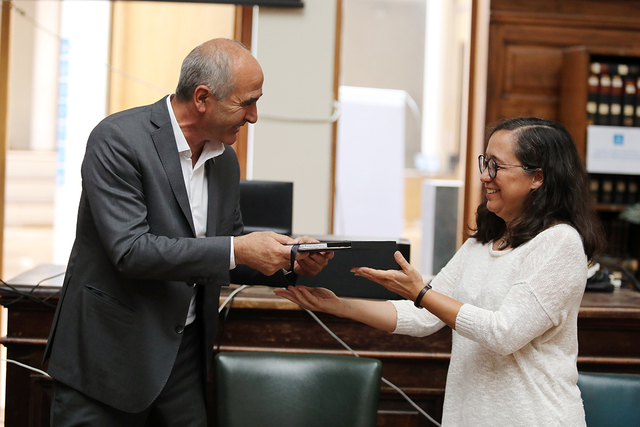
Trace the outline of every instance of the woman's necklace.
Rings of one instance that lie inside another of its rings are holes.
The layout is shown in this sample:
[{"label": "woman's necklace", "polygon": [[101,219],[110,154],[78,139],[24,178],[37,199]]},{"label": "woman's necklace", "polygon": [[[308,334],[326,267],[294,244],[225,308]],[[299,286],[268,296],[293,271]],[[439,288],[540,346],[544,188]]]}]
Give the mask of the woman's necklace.
[{"label": "woman's necklace", "polygon": [[503,237],[499,243],[498,246],[498,250],[502,250],[506,248],[507,248],[508,244],[506,237]]}]

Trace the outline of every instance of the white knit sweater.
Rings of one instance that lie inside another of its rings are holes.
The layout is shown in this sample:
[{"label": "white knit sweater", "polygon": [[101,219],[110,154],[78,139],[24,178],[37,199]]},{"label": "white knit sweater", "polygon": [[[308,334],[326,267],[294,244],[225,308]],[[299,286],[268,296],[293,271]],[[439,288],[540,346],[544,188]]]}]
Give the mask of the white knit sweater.
[{"label": "white knit sweater", "polygon": [[[561,224],[546,230],[527,243],[515,249],[494,252],[491,244],[483,245],[469,238],[432,282],[433,289],[464,303],[457,316],[444,400],[443,427],[520,426],[527,427],[586,426],[580,391],[577,386],[577,317],[587,278],[587,262],[580,236],[571,226]],[[427,310],[414,308],[412,301],[392,301],[396,307],[398,318],[395,333],[422,337],[435,332],[445,325]]]}]

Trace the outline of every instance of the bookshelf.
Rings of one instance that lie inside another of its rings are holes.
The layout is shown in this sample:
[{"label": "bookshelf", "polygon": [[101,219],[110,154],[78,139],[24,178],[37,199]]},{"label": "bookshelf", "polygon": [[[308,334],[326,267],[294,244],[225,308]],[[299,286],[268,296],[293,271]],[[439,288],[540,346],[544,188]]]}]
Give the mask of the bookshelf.
[{"label": "bookshelf", "polygon": [[[565,49],[562,54],[561,85],[559,119],[567,128],[573,137],[580,155],[586,163],[589,174],[592,199],[607,237],[607,249],[602,261],[619,264],[640,277],[639,261],[640,257],[640,226],[620,218],[620,214],[629,206],[640,203],[640,159],[634,158],[640,139],[640,50],[599,47],[578,46]],[[635,87],[625,88],[633,82]]]}]

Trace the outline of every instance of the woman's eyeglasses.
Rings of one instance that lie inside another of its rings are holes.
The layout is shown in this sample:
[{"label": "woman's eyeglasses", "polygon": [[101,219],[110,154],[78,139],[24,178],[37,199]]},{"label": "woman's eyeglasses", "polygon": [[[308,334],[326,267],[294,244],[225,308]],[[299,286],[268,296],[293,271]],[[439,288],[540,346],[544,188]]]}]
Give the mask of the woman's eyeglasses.
[{"label": "woman's eyeglasses", "polygon": [[494,158],[488,159],[483,155],[478,156],[480,174],[482,174],[486,168],[488,172],[491,179],[495,179],[498,169],[508,167],[520,167],[527,171],[534,171],[540,168],[533,166],[518,165],[512,164],[501,164],[496,162]]}]

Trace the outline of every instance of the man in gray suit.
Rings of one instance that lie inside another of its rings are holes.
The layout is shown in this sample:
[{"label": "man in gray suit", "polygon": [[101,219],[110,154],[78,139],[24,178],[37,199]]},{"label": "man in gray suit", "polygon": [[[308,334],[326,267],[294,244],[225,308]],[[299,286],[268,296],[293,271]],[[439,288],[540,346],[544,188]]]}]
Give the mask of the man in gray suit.
[{"label": "man in gray suit", "polygon": [[315,275],[326,265],[331,254],[299,254],[290,275],[282,271],[291,268],[291,250],[286,244],[315,241],[307,237],[296,239],[270,232],[244,234],[239,204],[239,164],[232,146],[241,127],[257,120],[256,103],[262,94],[263,73],[258,63],[245,47],[231,40],[215,39],[198,46],[184,60],[176,92],[152,105],[132,109],[106,117],[90,134],[82,167],[83,189],[79,209],[76,237],[45,354],[54,383],[51,417],[53,426],[206,426],[206,381],[217,324],[220,287],[232,283],[289,285],[297,274]]}]

